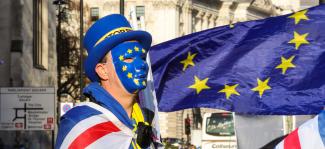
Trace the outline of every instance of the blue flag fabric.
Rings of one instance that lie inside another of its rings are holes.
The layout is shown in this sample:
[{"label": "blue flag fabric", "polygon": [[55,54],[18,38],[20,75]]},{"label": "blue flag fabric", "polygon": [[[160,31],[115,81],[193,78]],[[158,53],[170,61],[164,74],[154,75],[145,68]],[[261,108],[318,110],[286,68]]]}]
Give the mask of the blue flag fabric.
[{"label": "blue flag fabric", "polygon": [[150,52],[155,88],[157,95],[159,110],[167,112],[196,107],[216,108],[243,114],[272,115],[286,115],[317,114],[322,110],[325,104],[325,4],[287,15],[260,20],[238,23],[233,26],[223,26],[195,33],[162,43],[153,47]]}]

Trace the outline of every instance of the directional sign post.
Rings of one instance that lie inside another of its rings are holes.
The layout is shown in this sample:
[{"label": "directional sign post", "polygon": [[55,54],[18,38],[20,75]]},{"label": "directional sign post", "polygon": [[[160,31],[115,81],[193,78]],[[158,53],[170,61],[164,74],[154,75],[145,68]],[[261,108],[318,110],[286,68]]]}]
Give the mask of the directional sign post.
[{"label": "directional sign post", "polygon": [[0,130],[54,130],[55,106],[55,92],[54,88],[28,88],[24,87],[22,88],[0,88]]},{"label": "directional sign post", "polygon": [[71,102],[64,102],[60,103],[60,115],[62,116],[71,109],[73,108],[73,103]]}]

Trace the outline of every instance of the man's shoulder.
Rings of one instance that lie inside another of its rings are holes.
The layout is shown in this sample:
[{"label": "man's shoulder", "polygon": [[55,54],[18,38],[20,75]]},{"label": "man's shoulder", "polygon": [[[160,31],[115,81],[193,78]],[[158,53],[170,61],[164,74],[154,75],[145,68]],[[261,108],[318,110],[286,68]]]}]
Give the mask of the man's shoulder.
[{"label": "man's shoulder", "polygon": [[78,104],[66,113],[61,117],[61,120],[65,120],[66,119],[71,120],[76,123],[77,123],[82,120],[95,115],[99,115],[103,113],[102,112],[92,106],[89,106],[94,104],[96,103],[81,103],[83,104]]},{"label": "man's shoulder", "polygon": [[[68,148],[69,145],[71,149],[76,145],[85,145],[84,140],[90,144],[98,144],[98,141],[103,140],[103,139],[107,141],[107,137],[109,141],[114,137],[118,136],[122,139],[128,139],[132,138],[132,135],[125,135],[125,132],[122,132],[119,125],[115,125],[110,117],[107,116],[107,111],[100,106],[94,103],[83,103],[77,105],[65,114],[61,118],[58,135],[57,137],[56,148]],[[97,146],[92,148],[98,148]]]}]

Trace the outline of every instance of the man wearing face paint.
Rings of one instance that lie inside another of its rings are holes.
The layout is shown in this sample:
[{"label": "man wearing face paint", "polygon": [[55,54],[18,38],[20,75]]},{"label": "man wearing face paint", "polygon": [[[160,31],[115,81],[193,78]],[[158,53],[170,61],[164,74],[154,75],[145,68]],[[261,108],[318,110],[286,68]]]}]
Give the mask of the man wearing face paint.
[{"label": "man wearing face paint", "polygon": [[99,149],[103,148],[116,149],[121,149],[154,148],[157,138],[154,134],[150,124],[152,120],[146,116],[149,112],[141,108],[137,101],[139,101],[138,92],[146,87],[148,70],[148,66],[145,60],[152,41],[150,34],[144,31],[133,31],[128,22],[122,15],[114,14],[102,18],[95,23],[91,27],[87,32],[84,39],[84,45],[89,55],[85,61],[85,73],[92,82],[84,90],[84,94],[90,98],[91,102],[81,103],[69,111],[61,117],[57,139],[55,148],[70,148],[74,149],[85,148],[94,148]]}]

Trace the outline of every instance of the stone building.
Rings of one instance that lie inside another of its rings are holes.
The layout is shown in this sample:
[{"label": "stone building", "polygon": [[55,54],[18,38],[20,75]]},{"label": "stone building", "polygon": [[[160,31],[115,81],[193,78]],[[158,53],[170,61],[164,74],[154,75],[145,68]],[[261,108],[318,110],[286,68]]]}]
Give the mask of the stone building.
[{"label": "stone building", "polygon": [[[46,0],[47,1],[11,0],[3,0],[0,2],[1,10],[0,16],[1,14],[0,34],[2,38],[0,46],[0,57],[1,61],[0,70],[1,71],[0,84],[2,86],[56,86],[56,80],[56,26],[55,22],[56,18],[54,5],[52,5],[52,1]],[[32,3],[37,1],[39,5]]]},{"label": "stone building", "polygon": [[[289,13],[313,6],[318,5],[320,1],[316,0],[233,0],[129,0],[125,2],[125,16],[131,21],[134,28],[144,29],[152,34],[153,38],[153,45],[178,37],[203,30],[219,26],[233,24],[237,22],[260,19]],[[184,120],[189,113],[192,120],[192,110],[183,110],[181,111],[165,113],[161,112],[159,115],[162,138],[168,137],[173,138],[185,138],[184,133]],[[119,13],[119,0],[108,0],[104,1],[100,0],[85,0],[89,7],[89,16],[91,17],[86,18],[86,23],[90,25],[99,18],[114,13]],[[201,115],[207,112],[214,112],[219,110],[213,109],[207,109],[201,108]]]},{"label": "stone building", "polygon": [[[53,5],[51,0],[1,0],[0,3],[0,56],[0,87],[56,87],[57,81],[57,69],[56,64],[57,60],[56,49],[56,17],[55,6]],[[26,131],[0,131],[0,137],[4,148],[14,148],[14,145],[22,144],[26,147],[33,148],[50,148],[51,146],[50,137],[44,132]]]}]

